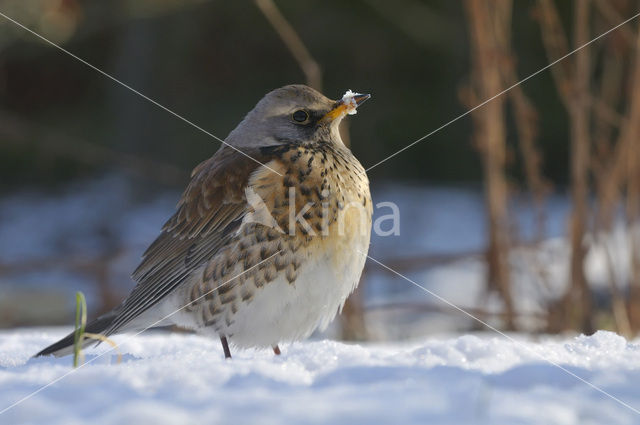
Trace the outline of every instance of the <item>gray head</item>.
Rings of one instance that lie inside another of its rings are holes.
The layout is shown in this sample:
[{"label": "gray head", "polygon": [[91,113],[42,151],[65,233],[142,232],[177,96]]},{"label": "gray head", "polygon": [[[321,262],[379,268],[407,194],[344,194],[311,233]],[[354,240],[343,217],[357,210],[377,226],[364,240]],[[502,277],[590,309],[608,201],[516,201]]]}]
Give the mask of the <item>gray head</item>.
[{"label": "gray head", "polygon": [[329,99],[317,91],[305,85],[289,85],[272,91],[265,95],[236,128],[227,137],[226,142],[237,148],[246,147],[273,146],[293,141],[307,143],[322,141],[342,143],[338,131],[338,125],[345,115],[355,113],[355,108],[371,96],[348,92],[338,101]]}]

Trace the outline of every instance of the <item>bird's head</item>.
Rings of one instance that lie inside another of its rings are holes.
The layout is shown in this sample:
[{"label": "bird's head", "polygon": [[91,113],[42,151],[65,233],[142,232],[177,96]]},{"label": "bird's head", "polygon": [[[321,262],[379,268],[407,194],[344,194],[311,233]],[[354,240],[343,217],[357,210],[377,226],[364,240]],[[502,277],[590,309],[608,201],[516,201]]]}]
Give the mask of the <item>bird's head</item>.
[{"label": "bird's head", "polygon": [[229,135],[226,142],[236,147],[247,147],[270,146],[293,142],[312,143],[320,141],[341,143],[338,126],[342,119],[349,114],[355,114],[357,107],[372,96],[368,94],[353,93],[349,90],[340,100],[331,100],[312,88],[304,85],[288,85],[266,94],[255,107]]}]

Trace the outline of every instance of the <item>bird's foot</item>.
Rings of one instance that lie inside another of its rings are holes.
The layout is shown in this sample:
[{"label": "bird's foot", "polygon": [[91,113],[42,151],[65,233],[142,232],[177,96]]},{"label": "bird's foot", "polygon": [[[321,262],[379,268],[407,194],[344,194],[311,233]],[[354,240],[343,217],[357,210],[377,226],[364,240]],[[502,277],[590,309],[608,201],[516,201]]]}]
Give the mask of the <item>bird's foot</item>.
[{"label": "bird's foot", "polygon": [[220,338],[223,348],[225,356],[225,359],[229,359],[232,357],[230,351],[227,339],[226,337],[220,337]]}]

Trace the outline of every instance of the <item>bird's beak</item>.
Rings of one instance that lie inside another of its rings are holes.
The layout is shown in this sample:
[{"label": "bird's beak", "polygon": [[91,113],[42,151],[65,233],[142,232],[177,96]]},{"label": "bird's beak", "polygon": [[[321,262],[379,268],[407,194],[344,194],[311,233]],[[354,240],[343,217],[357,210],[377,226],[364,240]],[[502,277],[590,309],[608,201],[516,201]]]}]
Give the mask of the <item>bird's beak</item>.
[{"label": "bird's beak", "polygon": [[343,97],[343,98],[335,103],[333,108],[320,120],[324,122],[331,122],[342,118],[348,114],[352,115],[356,113],[356,109],[372,96],[369,94],[354,93],[349,90]]},{"label": "bird's beak", "polygon": [[[356,109],[358,107],[367,100],[371,98],[371,94],[354,94],[352,97],[353,101],[355,101],[355,105]],[[344,97],[342,101],[340,102],[344,102]]]}]

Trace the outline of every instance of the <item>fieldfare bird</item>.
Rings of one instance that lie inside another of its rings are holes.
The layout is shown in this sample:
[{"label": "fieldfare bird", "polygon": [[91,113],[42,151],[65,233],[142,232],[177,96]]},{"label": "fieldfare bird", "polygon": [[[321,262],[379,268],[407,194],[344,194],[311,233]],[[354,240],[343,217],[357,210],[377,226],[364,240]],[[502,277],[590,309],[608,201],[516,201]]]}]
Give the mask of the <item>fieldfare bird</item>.
[{"label": "fieldfare bird", "polygon": [[[370,238],[372,209],[368,180],[364,169],[342,141],[338,129],[340,121],[371,96],[348,91],[339,101],[329,99],[317,91],[304,85],[289,85],[268,93],[228,136],[224,144],[213,156],[196,167],[172,217],[167,221],[158,237],[148,248],[133,275],[137,284],[129,295],[118,307],[88,324],[85,331],[106,336],[161,326],[176,325],[194,330],[199,334],[220,337],[226,357],[230,357],[229,342],[238,347],[271,347],[279,355],[278,343],[304,339],[317,329],[324,329],[334,318],[358,283],[366,257]],[[73,351],[73,333],[36,354],[61,356]]]}]

